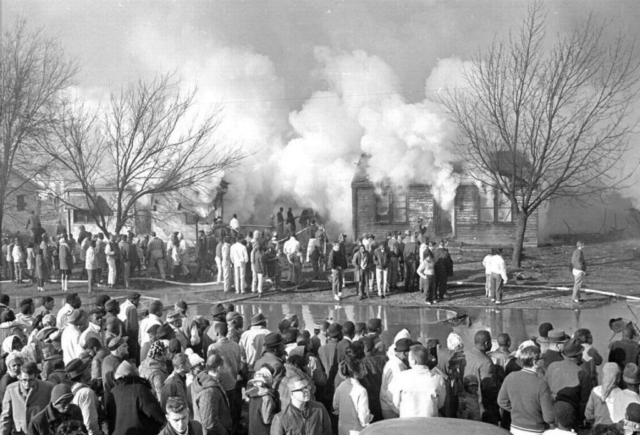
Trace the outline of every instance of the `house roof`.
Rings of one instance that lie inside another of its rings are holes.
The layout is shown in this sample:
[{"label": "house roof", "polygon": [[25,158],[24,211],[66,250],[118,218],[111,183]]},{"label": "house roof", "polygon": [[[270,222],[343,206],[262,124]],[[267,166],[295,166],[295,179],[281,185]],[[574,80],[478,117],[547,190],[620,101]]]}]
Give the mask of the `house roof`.
[{"label": "house roof", "polygon": [[[64,200],[66,204],[66,208],[70,209],[81,210],[86,210],[88,211],[92,210],[84,196],[78,196],[74,195],[68,197]],[[97,209],[102,215],[107,216],[113,216],[113,211],[109,206],[107,202],[102,196],[98,195],[97,200]]]}]

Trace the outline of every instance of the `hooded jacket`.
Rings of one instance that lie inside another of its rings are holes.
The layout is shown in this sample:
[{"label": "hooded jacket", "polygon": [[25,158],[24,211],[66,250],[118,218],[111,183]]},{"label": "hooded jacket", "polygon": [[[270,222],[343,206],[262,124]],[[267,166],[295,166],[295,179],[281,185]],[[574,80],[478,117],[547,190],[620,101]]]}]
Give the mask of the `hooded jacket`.
[{"label": "hooded jacket", "polygon": [[247,396],[249,400],[249,411],[248,415],[249,421],[249,433],[252,435],[269,435],[272,421],[276,414],[281,411],[281,406],[278,393],[271,388],[249,381],[247,388]]},{"label": "hooded jacket", "polygon": [[191,386],[192,392],[194,419],[202,424],[205,434],[210,435],[226,435],[230,433],[232,429],[232,422],[229,405],[227,397],[218,380],[206,372],[201,372],[194,380]]},{"label": "hooded jacket", "polygon": [[457,418],[459,403],[459,397],[464,391],[460,377],[459,371],[452,371],[450,367],[451,360],[454,356],[462,358],[464,354],[460,351],[456,352],[442,346],[437,346],[437,358],[438,362],[437,367],[445,383],[446,393],[445,402],[441,411],[444,417],[453,418]]}]

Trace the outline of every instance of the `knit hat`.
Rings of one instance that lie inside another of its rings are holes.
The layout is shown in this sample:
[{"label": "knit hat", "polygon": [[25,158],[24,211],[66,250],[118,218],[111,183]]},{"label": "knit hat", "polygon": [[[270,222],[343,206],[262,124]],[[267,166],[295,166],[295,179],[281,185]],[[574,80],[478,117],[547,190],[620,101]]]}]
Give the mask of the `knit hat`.
[{"label": "knit hat", "polygon": [[60,383],[53,387],[51,394],[50,403],[54,404],[54,405],[64,400],[70,400],[74,397],[70,386],[64,383]]},{"label": "knit hat", "polygon": [[156,340],[151,344],[149,349],[148,356],[152,358],[155,358],[160,355],[163,355],[166,349],[166,347],[162,341],[160,340]]},{"label": "knit hat", "polygon": [[139,376],[139,374],[135,366],[134,366],[125,359],[118,367],[115,373],[115,379],[117,380],[127,376]]},{"label": "knit hat", "polygon": [[186,349],[185,353],[188,357],[191,366],[194,367],[205,363],[205,360],[191,349]]},{"label": "knit hat", "polygon": [[450,350],[464,349],[464,345],[461,336],[456,333],[453,332],[448,335],[447,340],[447,348]]},{"label": "knit hat", "polygon": [[255,372],[253,379],[254,382],[262,382],[263,385],[267,386],[271,386],[273,382],[273,376],[269,370],[265,367],[262,368]]}]

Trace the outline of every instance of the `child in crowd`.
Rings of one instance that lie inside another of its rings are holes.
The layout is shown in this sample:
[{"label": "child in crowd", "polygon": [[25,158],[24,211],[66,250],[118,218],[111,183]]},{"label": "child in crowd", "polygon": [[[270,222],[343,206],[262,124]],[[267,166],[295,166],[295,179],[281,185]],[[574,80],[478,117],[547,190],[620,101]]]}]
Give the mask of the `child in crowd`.
[{"label": "child in crowd", "polygon": [[464,377],[463,385],[464,387],[464,393],[459,398],[458,418],[479,421],[481,421],[481,417],[479,404],[478,385],[479,385],[477,377],[474,375],[468,375]]}]

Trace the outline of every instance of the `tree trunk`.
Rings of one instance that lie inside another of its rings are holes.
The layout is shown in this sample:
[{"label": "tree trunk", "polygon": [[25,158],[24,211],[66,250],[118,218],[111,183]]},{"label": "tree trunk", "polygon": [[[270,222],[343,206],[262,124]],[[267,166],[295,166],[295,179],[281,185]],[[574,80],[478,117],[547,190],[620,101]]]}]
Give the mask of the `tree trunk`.
[{"label": "tree trunk", "polygon": [[526,229],[528,217],[530,216],[524,212],[520,211],[516,216],[516,236],[513,247],[512,266],[520,268],[521,264],[521,256],[523,248],[524,237]]}]

